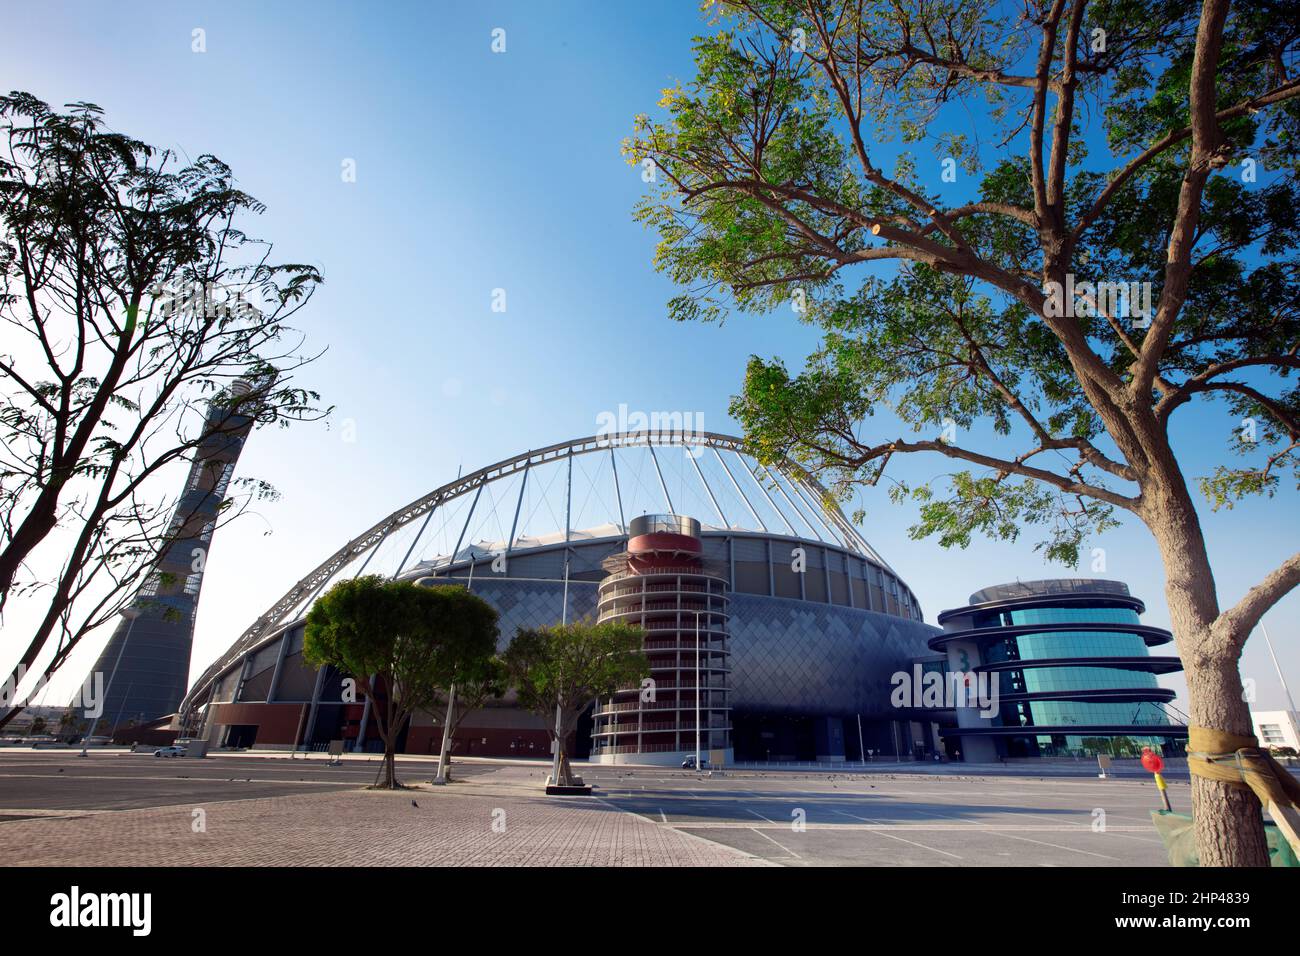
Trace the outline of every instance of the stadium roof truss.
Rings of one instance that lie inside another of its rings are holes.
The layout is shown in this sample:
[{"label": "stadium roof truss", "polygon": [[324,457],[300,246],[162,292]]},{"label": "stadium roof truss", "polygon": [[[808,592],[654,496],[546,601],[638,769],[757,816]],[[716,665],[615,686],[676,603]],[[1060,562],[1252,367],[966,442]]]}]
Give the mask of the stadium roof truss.
[{"label": "stadium roof truss", "polygon": [[[502,460],[438,487],[397,510],[345,544],[295,584],[263,614],[204,673],[191,687],[204,688],[228,663],[301,616],[321,592],[359,561],[353,577],[366,573],[378,555],[395,542],[401,557],[392,571],[372,571],[395,577],[420,569],[431,571],[486,551],[466,542],[472,519],[480,510],[485,489],[495,518],[509,516],[509,534],[499,520],[503,540],[496,545],[505,554],[539,545],[541,539],[525,539],[519,530],[527,493],[534,494],[544,468],[557,466],[564,471],[564,518],[554,513],[554,526],[567,525],[554,543],[596,537],[571,528],[574,463],[588,456],[607,456],[612,498],[608,503],[593,481],[587,489],[587,500],[595,493],[609,508],[610,522],[602,528],[610,534],[626,534],[628,518],[640,513],[629,508],[633,490],[643,499],[657,497],[671,514],[684,505],[681,485],[676,502],[656,448],[684,448],[686,460],[677,479],[695,484],[693,504],[712,513],[691,515],[703,521],[717,518],[717,525],[704,524],[705,531],[780,535],[819,541],[860,555],[888,570],[888,565],[836,505],[819,482],[795,463],[785,462],[770,467],[760,464],[746,451],[741,438],[703,431],[635,431],[600,435],[559,443]],[[412,562],[435,514],[451,520],[456,542],[448,555]],[[637,484],[640,476],[620,473],[618,455],[637,448],[647,450],[655,478]],[[518,475],[518,491],[497,503],[493,489]],[[468,503],[463,522],[447,510]],[[405,548],[400,547],[411,528],[415,530]],[[713,476],[711,481],[700,461],[704,458]],[[182,710],[193,704],[187,697]]]}]

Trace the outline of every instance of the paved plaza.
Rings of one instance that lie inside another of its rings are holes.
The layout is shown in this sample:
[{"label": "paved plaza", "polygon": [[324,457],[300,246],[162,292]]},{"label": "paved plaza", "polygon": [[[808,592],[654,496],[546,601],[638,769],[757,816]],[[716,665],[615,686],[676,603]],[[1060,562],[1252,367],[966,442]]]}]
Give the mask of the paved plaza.
[{"label": "paved plaza", "polygon": [[[595,788],[595,797],[548,798],[539,792],[546,768],[540,763],[464,760],[456,763],[456,783],[431,788],[432,761],[400,759],[398,776],[419,788],[393,793],[364,789],[374,780],[377,758],[362,755],[330,767],[323,756],[221,754],[201,760],[164,760],[124,752],[26,751],[0,750],[0,858],[10,865],[271,865],[298,866],[374,865],[737,866],[767,865],[972,866],[1164,866],[1168,858],[1148,819],[1159,798],[1149,780],[1002,774],[983,775],[878,769],[861,772],[739,771],[708,776],[650,768],[585,767],[579,770]],[[1188,809],[1189,786],[1174,780],[1170,790],[1176,809]]]}]

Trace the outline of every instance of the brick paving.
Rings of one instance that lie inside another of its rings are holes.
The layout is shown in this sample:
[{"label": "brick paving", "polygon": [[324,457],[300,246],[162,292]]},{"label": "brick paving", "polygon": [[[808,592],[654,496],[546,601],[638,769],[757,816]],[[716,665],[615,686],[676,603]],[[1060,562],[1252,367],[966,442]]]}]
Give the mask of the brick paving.
[{"label": "brick paving", "polygon": [[[312,866],[375,865],[552,866],[731,866],[764,865],[755,856],[657,824],[593,798],[549,798],[538,793],[536,782],[519,780],[510,774],[490,776],[445,787],[393,792],[354,790],[127,810],[77,813],[23,820],[15,810],[10,822],[0,822],[0,859],[7,865],[132,866]],[[207,830],[194,833],[195,809],[203,809]]]}]

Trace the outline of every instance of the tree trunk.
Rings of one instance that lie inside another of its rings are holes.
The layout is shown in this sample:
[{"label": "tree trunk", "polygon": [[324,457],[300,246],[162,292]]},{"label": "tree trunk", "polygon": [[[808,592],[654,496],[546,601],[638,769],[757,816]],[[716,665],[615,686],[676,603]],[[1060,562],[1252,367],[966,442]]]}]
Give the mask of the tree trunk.
[{"label": "tree trunk", "polygon": [[[1227,641],[1211,631],[1219,613],[1216,588],[1196,510],[1166,445],[1157,446],[1156,465],[1163,466],[1164,480],[1143,489],[1147,500],[1142,516],[1155,537],[1161,553],[1166,574],[1166,597],[1177,648],[1182,661],[1189,693],[1191,723],[1199,727],[1245,736],[1253,735],[1249,710],[1243,696],[1238,664],[1243,640]],[[1191,783],[1193,817],[1200,866],[1269,866],[1261,806],[1253,793],[1193,775]]]},{"label": "tree trunk", "polygon": [[47,486],[16,530],[8,545],[0,553],[0,608],[5,604],[19,569],[30,554],[57,526],[57,486]]},{"label": "tree trunk", "polygon": [[[1192,797],[1197,850],[1200,866],[1270,866],[1261,805],[1251,790],[1231,788],[1219,782],[1192,776]],[[1196,667],[1186,669],[1193,722],[1199,726],[1245,736],[1252,734],[1249,710],[1243,696],[1236,656],[1205,661]]]},{"label": "tree trunk", "polygon": [[566,710],[557,706],[555,725],[551,730],[555,744],[555,753],[552,770],[552,779],[555,784],[561,786],[575,786],[570,763],[565,747],[568,736],[575,730],[578,712]]},{"label": "tree trunk", "polygon": [[561,747],[558,756],[558,775],[555,779],[558,786],[572,786],[573,777],[571,767],[568,756]]},{"label": "tree trunk", "polygon": [[[87,560],[95,534],[95,530],[104,515],[102,490],[100,499],[84,524],[52,593],[47,611],[15,667],[31,668],[73,599],[72,594],[77,577]],[[62,646],[45,666],[40,676],[45,678],[64,661],[80,640],[80,636],[74,636]],[[0,730],[22,711],[23,707],[15,707],[0,718]]]},{"label": "tree trunk", "polygon": [[383,781],[381,787],[385,789],[396,789],[394,749],[389,737],[384,737],[385,751],[383,756],[379,775]]},{"label": "tree trunk", "polygon": [[445,782],[450,780],[450,752],[452,740],[458,721],[456,717],[456,690],[454,682],[449,688],[448,703],[440,748],[438,767],[435,780]]},{"label": "tree trunk", "polygon": [[[384,753],[377,779],[383,778],[382,788],[394,790],[397,786],[394,759],[395,747],[400,725],[394,714],[391,700],[385,696],[382,709],[378,700],[372,695],[372,709],[379,734],[384,743]],[[368,695],[374,693],[372,688]]]}]

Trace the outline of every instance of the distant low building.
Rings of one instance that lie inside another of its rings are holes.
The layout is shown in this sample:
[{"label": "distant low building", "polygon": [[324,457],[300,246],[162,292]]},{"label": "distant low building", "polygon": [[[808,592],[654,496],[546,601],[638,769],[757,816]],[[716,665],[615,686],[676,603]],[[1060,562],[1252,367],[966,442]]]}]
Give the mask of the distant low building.
[{"label": "distant low building", "polygon": [[1271,748],[1289,747],[1300,754],[1300,715],[1295,711],[1263,711],[1251,712],[1254,733],[1262,747]]}]

